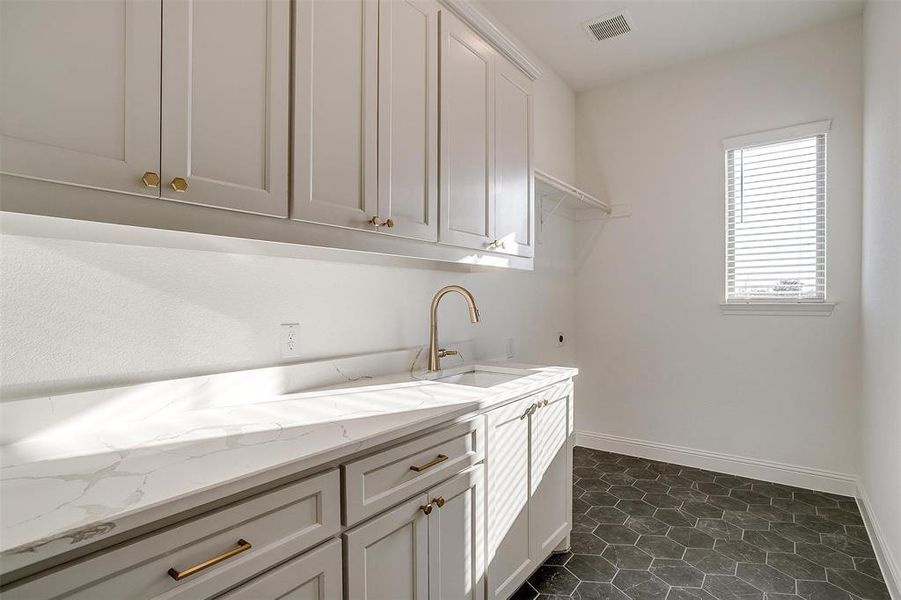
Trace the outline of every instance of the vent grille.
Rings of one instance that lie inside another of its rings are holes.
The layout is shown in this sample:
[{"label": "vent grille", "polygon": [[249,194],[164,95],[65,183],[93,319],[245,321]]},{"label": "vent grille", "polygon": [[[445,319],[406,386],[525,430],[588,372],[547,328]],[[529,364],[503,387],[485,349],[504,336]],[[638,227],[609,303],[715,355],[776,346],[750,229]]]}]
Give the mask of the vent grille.
[{"label": "vent grille", "polygon": [[586,32],[594,41],[601,41],[630,32],[632,29],[627,15],[625,11],[614,14],[602,16],[582,24]]}]

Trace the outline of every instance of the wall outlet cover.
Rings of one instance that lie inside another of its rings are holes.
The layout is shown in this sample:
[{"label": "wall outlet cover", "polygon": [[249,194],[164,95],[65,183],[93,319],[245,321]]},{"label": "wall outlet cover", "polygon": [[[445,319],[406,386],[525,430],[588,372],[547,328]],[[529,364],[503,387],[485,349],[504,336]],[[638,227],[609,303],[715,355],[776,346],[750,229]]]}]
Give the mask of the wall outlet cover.
[{"label": "wall outlet cover", "polygon": [[282,358],[296,358],[300,357],[299,331],[300,323],[281,323],[281,338],[280,345]]}]

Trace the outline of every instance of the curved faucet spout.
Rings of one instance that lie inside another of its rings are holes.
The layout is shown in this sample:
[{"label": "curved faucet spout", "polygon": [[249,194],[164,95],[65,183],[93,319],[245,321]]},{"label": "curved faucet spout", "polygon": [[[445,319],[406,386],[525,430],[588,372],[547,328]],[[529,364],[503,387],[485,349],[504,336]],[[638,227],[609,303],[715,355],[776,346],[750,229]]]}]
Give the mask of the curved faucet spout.
[{"label": "curved faucet spout", "polygon": [[440,370],[440,350],[438,349],[437,334],[437,308],[442,298],[450,292],[456,292],[463,296],[468,306],[470,319],[472,323],[478,323],[480,320],[480,315],[473,296],[468,290],[458,285],[449,285],[439,290],[435,295],[432,301],[430,309],[430,335],[428,371],[436,371]]}]

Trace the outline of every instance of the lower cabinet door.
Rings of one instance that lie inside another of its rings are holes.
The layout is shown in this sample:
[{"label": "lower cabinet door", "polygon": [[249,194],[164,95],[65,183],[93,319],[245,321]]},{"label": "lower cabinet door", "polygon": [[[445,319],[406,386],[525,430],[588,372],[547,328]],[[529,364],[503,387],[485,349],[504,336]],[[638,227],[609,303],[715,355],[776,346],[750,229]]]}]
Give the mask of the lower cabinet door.
[{"label": "lower cabinet door", "polygon": [[473,468],[432,489],[429,494],[432,509],[429,516],[429,598],[436,600],[482,600],[484,596],[484,530],[483,497],[484,469],[480,464]]},{"label": "lower cabinet door", "polygon": [[425,600],[428,596],[428,561],[429,555],[428,517],[425,508],[428,504],[428,495],[420,494],[412,499],[353,529],[344,534],[346,553],[346,588],[348,600]]},{"label": "lower cabinet door", "polygon": [[533,555],[539,560],[551,553],[570,529],[571,501],[567,490],[571,489],[570,447],[568,441],[568,414],[569,394],[541,400],[531,418],[531,480],[530,537],[534,545]]},{"label": "lower cabinet door", "polygon": [[530,528],[529,439],[529,413],[534,401],[534,397],[528,397],[486,413],[486,455],[487,567],[488,595],[491,600],[509,598],[537,565],[533,553],[535,545],[531,540]]},{"label": "lower cabinet door", "polygon": [[336,539],[328,542],[259,576],[247,583],[219,597],[222,600],[257,600],[263,598],[277,598],[281,600],[334,600],[342,597],[342,562],[341,541]]}]

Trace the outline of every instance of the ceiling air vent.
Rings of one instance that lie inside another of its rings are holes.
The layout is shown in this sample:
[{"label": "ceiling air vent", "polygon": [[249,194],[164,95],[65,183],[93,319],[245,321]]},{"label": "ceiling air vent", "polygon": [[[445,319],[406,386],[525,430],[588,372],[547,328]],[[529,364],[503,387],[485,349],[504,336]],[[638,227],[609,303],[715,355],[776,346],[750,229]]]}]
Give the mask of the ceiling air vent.
[{"label": "ceiling air vent", "polygon": [[585,31],[593,40],[598,42],[630,32],[632,28],[630,24],[631,19],[626,11],[619,11],[601,16],[583,23],[583,27]]}]

